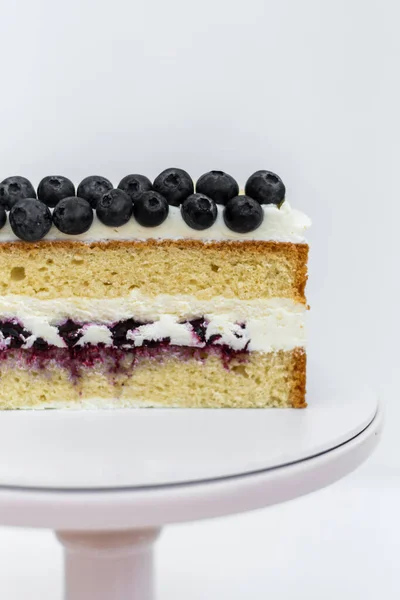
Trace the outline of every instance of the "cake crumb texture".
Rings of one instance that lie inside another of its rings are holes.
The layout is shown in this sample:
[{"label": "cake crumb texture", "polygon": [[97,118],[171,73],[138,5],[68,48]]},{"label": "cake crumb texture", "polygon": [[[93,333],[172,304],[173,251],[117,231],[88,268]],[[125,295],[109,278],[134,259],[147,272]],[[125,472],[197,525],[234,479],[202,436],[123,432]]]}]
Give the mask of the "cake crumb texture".
[{"label": "cake crumb texture", "polygon": [[27,363],[20,351],[11,351],[0,363],[0,409],[58,408],[87,406],[90,399],[103,399],[106,406],[110,408],[143,406],[154,407],[226,408],[305,407],[306,354],[303,348],[297,348],[291,351],[260,353],[256,352],[232,358],[228,366],[216,355],[204,356],[203,360],[193,357],[184,360],[176,355],[167,355],[157,358],[143,358],[132,368],[121,368],[116,374],[105,361],[89,367],[82,366],[78,377],[71,377],[70,372],[54,361],[50,361],[45,367]]},{"label": "cake crumb texture", "polygon": [[0,244],[0,294],[16,294],[48,299],[85,296],[92,298],[106,298],[125,297],[134,289],[149,295],[168,294],[194,294],[200,299],[209,299],[220,295],[228,298],[251,299],[276,297],[287,298],[304,304],[307,275],[308,244],[251,241],[231,242],[226,241],[205,243],[197,240],[149,240],[144,242],[134,241],[116,241],[87,243],[72,241],[43,241],[36,243],[15,242]]}]

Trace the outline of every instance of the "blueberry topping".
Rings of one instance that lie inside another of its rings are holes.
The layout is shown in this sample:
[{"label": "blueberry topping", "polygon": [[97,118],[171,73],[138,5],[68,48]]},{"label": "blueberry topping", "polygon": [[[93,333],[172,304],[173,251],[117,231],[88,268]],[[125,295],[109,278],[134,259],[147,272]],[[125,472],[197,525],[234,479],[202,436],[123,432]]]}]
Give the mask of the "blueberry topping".
[{"label": "blueberry topping", "polygon": [[264,217],[264,213],[262,208],[258,202],[252,198],[247,196],[237,196],[229,201],[225,206],[223,216],[225,224],[229,229],[238,233],[247,233],[256,230],[261,224]]},{"label": "blueberry topping", "polygon": [[98,202],[103,195],[107,192],[113,189],[112,183],[107,179],[103,177],[94,175],[94,176],[85,177],[79,185],[77,191],[77,196],[84,199],[88,201],[92,208],[96,208]]},{"label": "blueberry topping", "polygon": [[171,338],[169,337],[165,337],[158,340],[143,340],[142,346],[150,348],[165,347],[171,344]]},{"label": "blueberry topping", "polygon": [[128,320],[121,321],[116,324],[110,329],[112,336],[114,346],[119,347],[125,344],[132,343],[131,340],[127,341],[127,332],[131,330],[137,329],[142,323],[138,322],[133,319],[126,319]]},{"label": "blueberry topping", "polygon": [[169,211],[169,206],[167,201],[164,196],[154,191],[149,191],[144,193],[134,202],[133,209],[133,213],[136,220],[139,224],[145,227],[155,227],[164,222],[168,215]]},{"label": "blueberry topping", "polygon": [[61,337],[65,342],[69,348],[73,347],[79,340],[83,336],[81,329],[82,329],[82,325],[76,323],[69,318],[67,321],[58,327],[58,332]]},{"label": "blueberry topping", "polygon": [[211,171],[206,173],[199,178],[196,184],[196,192],[203,194],[214,200],[218,204],[225,204],[232,198],[239,194],[239,187],[235,179],[228,174],[222,171]]},{"label": "blueberry topping", "polygon": [[6,222],[7,218],[6,211],[4,207],[0,205],[0,228],[1,230],[4,226]]},{"label": "blueberry topping", "polygon": [[43,338],[39,337],[34,341],[33,346],[33,348],[37,350],[44,351],[48,350],[49,349],[49,345]]},{"label": "blueberry topping", "polygon": [[62,200],[56,205],[53,214],[53,222],[58,229],[65,234],[76,235],[84,233],[88,231],[93,221],[93,212],[89,202],[79,197],[70,197]]},{"label": "blueberry topping", "polygon": [[29,180],[23,177],[17,176],[5,178],[0,184],[0,205],[9,210],[21,199],[30,198],[36,198],[36,192]]},{"label": "blueberry topping", "polygon": [[5,339],[8,340],[7,347],[11,349],[15,349],[19,348],[24,344],[26,340],[31,334],[26,330],[16,321],[7,321],[0,323],[0,331]]},{"label": "blueberry topping", "polygon": [[222,335],[220,334],[212,334],[208,339],[208,344],[214,344],[219,341],[222,337]]},{"label": "blueberry topping", "polygon": [[165,170],[160,174],[156,178],[153,185],[154,190],[164,196],[169,204],[174,206],[178,206],[189,196],[194,193],[194,187],[193,182],[189,174],[184,170],[176,168],[170,168]]},{"label": "blueberry topping", "polygon": [[24,198],[13,205],[9,214],[9,219],[11,227],[15,235],[19,238],[26,241],[37,241],[41,239],[47,234],[51,227],[52,223],[51,214],[49,208],[43,203],[36,199]]},{"label": "blueberry topping", "polygon": [[193,332],[197,337],[199,342],[206,343],[206,337],[207,323],[203,318],[199,318],[191,321],[189,321],[190,325],[192,326]]},{"label": "blueberry topping", "polygon": [[212,226],[216,220],[218,212],[215,202],[211,199],[203,194],[195,193],[188,197],[183,203],[181,207],[181,211],[182,217],[188,226],[196,230],[203,230]]},{"label": "blueberry topping", "polygon": [[285,187],[279,176],[267,170],[259,170],[250,176],[245,185],[245,194],[256,200],[261,204],[273,204],[280,206],[285,198]]},{"label": "blueberry topping", "polygon": [[117,188],[121,189],[129,195],[132,201],[136,200],[142,193],[152,190],[152,183],[146,176],[138,174],[132,174],[124,177],[119,184]]},{"label": "blueberry topping", "polygon": [[39,201],[40,200],[50,207],[55,207],[58,202],[67,197],[75,196],[75,187],[71,180],[63,176],[46,176],[39,184],[37,193]]},{"label": "blueberry topping", "polygon": [[127,193],[120,189],[114,189],[106,192],[98,202],[96,210],[97,216],[102,223],[108,226],[115,227],[121,226],[128,222],[132,214],[133,208],[131,199]]}]

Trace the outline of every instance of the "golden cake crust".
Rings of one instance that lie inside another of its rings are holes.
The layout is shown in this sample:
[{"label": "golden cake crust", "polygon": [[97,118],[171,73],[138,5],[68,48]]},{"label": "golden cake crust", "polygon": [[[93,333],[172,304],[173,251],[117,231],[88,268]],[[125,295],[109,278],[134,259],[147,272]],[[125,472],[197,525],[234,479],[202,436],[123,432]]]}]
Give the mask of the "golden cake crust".
[{"label": "golden cake crust", "polygon": [[305,408],[307,404],[305,399],[306,395],[306,364],[307,360],[304,348],[297,348],[293,350],[292,356],[293,366],[291,375],[292,379],[290,396],[293,408]]}]

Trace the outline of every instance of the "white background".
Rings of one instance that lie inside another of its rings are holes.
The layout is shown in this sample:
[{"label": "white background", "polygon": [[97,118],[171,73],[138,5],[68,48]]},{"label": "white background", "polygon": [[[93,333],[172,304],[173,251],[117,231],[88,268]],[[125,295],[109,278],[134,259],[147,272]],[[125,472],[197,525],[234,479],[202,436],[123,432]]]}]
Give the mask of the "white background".
[{"label": "white background", "polygon": [[[289,546],[296,535],[296,514],[304,528],[309,511],[323,511],[325,506],[347,507],[345,495],[360,492],[344,530],[334,528],[319,538],[309,516],[312,546],[305,535],[298,552],[309,553],[309,561],[321,559],[321,545],[332,544],[348,549],[351,541],[354,562],[365,547],[368,526],[356,522],[359,505],[375,524],[387,479],[391,477],[390,498],[395,488],[400,465],[398,376],[399,302],[399,165],[400,161],[399,12],[397,0],[202,0],[198,2],[187,0],[71,0],[66,3],[53,0],[0,0],[1,35],[0,140],[0,179],[13,174],[25,175],[36,184],[43,175],[61,173],[77,182],[87,174],[101,173],[116,182],[128,172],[142,172],[152,177],[168,166],[184,167],[195,177],[210,169],[225,169],[243,184],[247,176],[260,167],[275,170],[286,181],[288,201],[312,216],[309,298],[313,308],[310,318],[310,377],[320,378],[324,394],[324,373],[335,373],[342,382],[365,381],[381,390],[387,405],[387,422],[384,443],[361,473],[373,492],[367,493],[357,477],[349,478],[346,483],[284,507],[273,509]],[[239,553],[233,568],[241,583],[231,587],[241,596],[265,584],[263,569],[249,569],[251,549],[243,549],[245,567],[239,572]],[[196,526],[189,535],[193,544],[206,531],[223,539],[223,525]],[[345,575],[353,599],[374,597],[355,585],[351,569]],[[378,551],[370,577],[388,567],[387,554]],[[176,549],[176,561],[186,550],[172,540],[169,549],[164,541],[164,561]],[[218,560],[228,575],[231,562],[225,545]],[[192,576],[202,578],[202,559],[197,554]],[[230,520],[230,534],[241,536],[240,520]],[[266,568],[279,562],[265,545]],[[306,589],[333,589],[321,566],[322,587]],[[296,588],[286,588],[287,598],[302,597]],[[200,586],[200,598],[213,597],[209,588]],[[399,590],[390,589],[384,598],[398,598]],[[278,544],[282,560],[291,552]],[[254,564],[258,564],[260,547],[253,554]],[[264,525],[273,512],[264,511]],[[382,540],[382,548],[390,549],[388,539]]]}]

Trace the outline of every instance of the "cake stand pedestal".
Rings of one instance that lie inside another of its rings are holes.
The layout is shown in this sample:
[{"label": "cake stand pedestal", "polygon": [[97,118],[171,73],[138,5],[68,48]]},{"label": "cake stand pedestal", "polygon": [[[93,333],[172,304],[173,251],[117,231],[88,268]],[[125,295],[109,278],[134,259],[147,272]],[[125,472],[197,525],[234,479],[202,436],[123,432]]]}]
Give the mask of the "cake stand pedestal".
[{"label": "cake stand pedestal", "polygon": [[369,390],[340,393],[332,391],[319,402],[310,398],[310,407],[305,411],[175,410],[73,412],[56,411],[0,413],[0,524],[5,525],[54,529],[65,550],[65,600],[154,600],[153,547],[162,526],[173,523],[205,519],[247,511],[286,501],[324,487],[351,472],[369,456],[377,444],[382,426],[382,416],[375,395]]},{"label": "cake stand pedestal", "polygon": [[152,600],[154,596],[153,555],[153,544],[159,534],[160,528],[149,528],[115,532],[64,532],[56,534],[65,549],[65,598],[73,600],[87,600],[92,598],[97,600],[124,599]]}]

